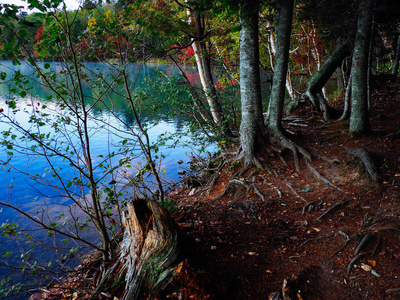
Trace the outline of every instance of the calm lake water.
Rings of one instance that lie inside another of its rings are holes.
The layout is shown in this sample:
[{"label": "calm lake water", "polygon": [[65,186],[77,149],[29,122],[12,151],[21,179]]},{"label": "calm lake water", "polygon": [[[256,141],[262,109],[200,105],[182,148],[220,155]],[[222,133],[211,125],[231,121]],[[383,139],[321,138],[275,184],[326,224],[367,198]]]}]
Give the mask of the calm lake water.
[{"label": "calm lake water", "polygon": [[[47,205],[50,217],[64,210],[68,210],[71,202],[59,196],[53,188],[43,185],[39,185],[23,172],[45,176],[47,164],[45,158],[28,156],[22,152],[18,153],[14,146],[13,166],[19,170],[6,168],[0,172],[0,201],[12,203],[25,211],[35,211],[38,206]],[[41,106],[46,105],[50,115],[60,110],[57,103],[46,98],[52,94],[50,90],[32,79],[32,87],[31,94],[23,98],[14,96],[10,92],[11,81],[7,84],[0,84],[0,108],[23,127],[36,130],[29,121],[33,111]],[[168,133],[175,134],[183,133],[187,130],[186,121],[182,118],[170,119],[165,110],[142,112],[142,120],[150,125],[148,131],[151,141],[155,142],[160,135]],[[178,159],[188,163],[189,158],[186,154],[194,150],[186,146],[177,146],[171,149],[168,144],[161,147],[158,153],[165,156],[158,167],[162,170],[161,174],[166,181],[175,182],[179,180],[178,170],[188,164],[178,165]],[[92,120],[89,126],[93,128],[91,143],[94,158],[98,160],[101,155],[105,157],[108,153],[119,150],[117,144],[124,136],[115,137],[109,127],[99,127],[98,122]],[[29,245],[25,245],[23,241],[12,241],[0,236],[0,253],[7,251],[14,252],[6,259],[0,258],[0,280],[13,276],[15,281],[25,281],[16,272],[8,268],[1,267],[10,263],[18,266],[21,262],[20,254],[29,249]],[[116,127],[120,126],[116,116],[122,119],[127,124],[134,127],[132,112],[127,104],[119,97],[112,96],[107,100],[115,104],[113,113],[101,107],[93,108],[93,115],[96,119]],[[179,76],[179,71],[171,65],[165,64],[130,65],[130,70],[135,87],[139,89],[145,85],[146,78],[155,78],[160,70],[170,76]],[[28,230],[32,230],[32,235],[37,239],[41,239],[45,245],[53,242],[46,232],[34,230],[30,221],[11,209],[5,208],[0,213],[0,225],[7,222],[17,222],[22,227]],[[26,64],[15,66],[9,61],[0,61],[0,72],[6,72],[8,80],[16,70],[20,70],[22,74],[32,74],[32,68]],[[69,163],[60,159],[55,163],[61,168],[62,176],[74,176],[74,171],[69,167]],[[41,247],[35,257],[39,260],[43,258],[50,259],[56,258],[54,251]],[[95,63],[87,63],[87,68],[97,72],[108,73],[108,69],[103,64]],[[0,121],[0,133],[10,128],[9,122],[3,117]],[[17,103],[17,109],[10,110],[7,103],[13,97]],[[91,90],[89,86],[84,86],[84,93],[89,96],[95,96],[96,91]],[[57,71],[62,70],[62,66],[58,63],[51,63],[51,69]],[[4,146],[0,156],[1,161],[7,160],[7,150]],[[52,127],[45,125],[40,131],[45,133],[54,131]],[[88,237],[99,243],[99,239],[88,233]],[[115,164],[120,157],[115,157],[110,163]],[[121,178],[118,182],[122,185],[127,182]],[[132,176],[136,173],[138,169],[132,168]],[[139,162],[141,158],[136,158],[132,164]],[[191,70],[192,77],[196,77],[196,72]],[[190,138],[187,137],[182,139],[182,144]],[[62,205],[53,205],[61,201]],[[55,269],[62,267],[55,265]],[[96,175],[101,176],[100,172]]]}]

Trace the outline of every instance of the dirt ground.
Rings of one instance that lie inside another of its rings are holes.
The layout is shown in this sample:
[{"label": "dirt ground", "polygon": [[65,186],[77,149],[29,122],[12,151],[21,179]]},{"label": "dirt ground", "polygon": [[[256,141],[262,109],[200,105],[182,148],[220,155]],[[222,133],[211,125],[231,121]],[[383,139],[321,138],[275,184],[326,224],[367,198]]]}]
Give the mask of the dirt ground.
[{"label": "dirt ground", "polygon": [[[293,140],[312,153],[313,159],[310,164],[314,171],[301,158],[300,171],[296,170],[291,152],[283,153],[280,158],[276,153],[266,154],[261,159],[271,172],[251,169],[242,174],[236,174],[242,167],[235,164],[227,165],[219,171],[215,181],[195,188],[181,187],[174,190],[168,197],[174,204],[173,216],[181,232],[184,265],[178,277],[173,281],[171,292],[165,297],[169,299],[283,299],[281,293],[282,287],[289,299],[400,299],[400,92],[400,84],[396,83],[377,85],[372,96],[371,125],[373,132],[370,136],[352,140],[348,134],[348,122],[326,124],[312,112],[307,102],[292,116],[284,121],[285,129],[298,134]],[[359,148],[368,150],[380,173],[374,181],[359,159],[348,154],[348,150]],[[119,299],[122,290],[106,291],[100,299]],[[228,182],[232,177],[236,179],[225,192]],[[338,108],[342,107],[341,100],[332,104]]]},{"label": "dirt ground", "polygon": [[[309,164],[319,173],[313,173],[302,160],[300,172],[296,172],[291,153],[283,154],[284,162],[276,154],[263,156],[263,163],[269,167],[272,174],[252,168],[237,178],[248,185],[235,184],[221,197],[228,181],[238,168],[224,168],[212,189],[207,192],[198,194],[196,190],[179,190],[169,196],[176,202],[178,209],[174,215],[184,237],[188,260],[191,267],[203,272],[211,299],[269,299],[279,299],[277,294],[270,295],[282,288],[284,280],[289,280],[286,289],[294,293],[291,299],[400,299],[400,141],[400,84],[386,84],[378,87],[372,96],[371,125],[373,132],[371,136],[358,139],[350,139],[348,133],[348,122],[326,124],[310,113],[311,107],[304,106],[298,114],[285,122],[285,128],[298,134],[294,141],[303,146],[313,154],[313,161]],[[379,175],[375,182],[359,159],[348,154],[347,150],[362,148],[368,151],[378,167]],[[196,293],[196,288],[190,290],[190,279],[184,299],[201,299]],[[342,107],[342,103],[338,100],[333,106]]]}]

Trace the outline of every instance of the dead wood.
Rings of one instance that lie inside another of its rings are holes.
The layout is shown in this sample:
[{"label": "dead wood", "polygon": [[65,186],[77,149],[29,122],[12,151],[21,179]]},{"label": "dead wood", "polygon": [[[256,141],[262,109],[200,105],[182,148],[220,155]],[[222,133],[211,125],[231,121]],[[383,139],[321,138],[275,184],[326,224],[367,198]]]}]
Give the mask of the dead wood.
[{"label": "dead wood", "polygon": [[356,149],[351,149],[347,151],[348,154],[352,156],[358,157],[366,168],[366,170],[373,180],[374,181],[376,182],[380,180],[380,173],[371,155],[368,151],[363,148],[360,148]]},{"label": "dead wood", "polygon": [[127,211],[125,211],[123,220],[126,230],[121,246],[120,255],[120,260],[124,265],[122,272],[126,272],[126,292],[122,300],[135,299],[143,299],[145,295],[148,297],[154,297],[170,283],[179,268],[178,255],[179,250],[178,239],[178,234],[172,219],[166,210],[162,209],[155,201],[146,202],[145,200],[135,200],[127,204]]}]

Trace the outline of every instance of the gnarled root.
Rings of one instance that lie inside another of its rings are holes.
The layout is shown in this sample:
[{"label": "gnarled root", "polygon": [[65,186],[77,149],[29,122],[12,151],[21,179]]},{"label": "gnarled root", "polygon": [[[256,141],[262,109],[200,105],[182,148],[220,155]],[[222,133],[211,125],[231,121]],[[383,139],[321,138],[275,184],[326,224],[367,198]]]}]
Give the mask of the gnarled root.
[{"label": "gnarled root", "polygon": [[270,131],[270,135],[269,139],[271,143],[271,144],[288,149],[292,151],[295,165],[296,169],[296,171],[300,171],[299,157],[299,153],[308,161],[312,161],[312,157],[310,153],[302,147],[298,145],[285,136],[281,131],[277,130],[272,130],[274,131]]}]

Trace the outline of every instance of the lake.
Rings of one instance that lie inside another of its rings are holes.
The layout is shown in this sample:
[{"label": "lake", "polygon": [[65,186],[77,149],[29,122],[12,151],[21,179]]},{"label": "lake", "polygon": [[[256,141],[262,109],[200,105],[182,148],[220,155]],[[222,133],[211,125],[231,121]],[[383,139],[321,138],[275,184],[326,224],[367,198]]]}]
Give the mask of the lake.
[{"label": "lake", "polygon": [[[5,146],[0,154],[0,160],[4,162],[10,157],[7,151],[13,152],[12,159],[13,169],[6,165],[1,172],[0,187],[0,201],[12,204],[23,210],[33,213],[39,218],[50,220],[62,212],[66,214],[70,211],[71,201],[57,192],[52,186],[38,183],[39,181],[46,182],[51,174],[47,158],[37,155],[27,155],[25,149],[32,147],[32,143],[27,141],[23,144],[16,144],[10,149]],[[15,123],[31,132],[39,132],[30,119],[40,111],[46,113],[47,122],[40,129],[40,133],[55,135],[53,142],[61,144],[68,141],[65,137],[56,136],[55,126],[57,115],[64,114],[56,101],[49,98],[53,93],[46,85],[34,78],[34,72],[28,64],[14,66],[11,61],[0,61],[0,71],[7,74],[6,82],[0,85],[0,109],[4,113],[0,120],[0,133],[9,130],[11,123]],[[91,111],[92,117],[89,122],[92,152],[94,163],[104,160],[112,167],[117,165],[121,155],[104,159],[108,153],[118,152],[121,146],[120,141],[128,137],[126,126],[136,127],[131,109],[118,95],[120,91],[106,96],[105,105],[114,109],[105,109],[104,105],[95,105]],[[75,246],[74,242],[61,243],[62,237],[49,236],[46,231],[38,231],[31,222],[12,209],[3,207],[0,217],[0,224],[9,224],[16,223],[35,239],[42,243],[41,247],[30,252],[31,256],[38,260],[55,260],[59,254],[46,247],[55,242],[58,243],[60,250]],[[165,187],[179,180],[178,169],[188,166],[189,156],[186,154],[195,150],[184,144],[192,139],[184,136],[176,146],[171,148],[168,143],[159,147],[157,155],[166,157],[159,161],[157,166],[165,182]],[[141,111],[141,120],[147,124],[150,143],[155,143],[161,134],[183,134],[188,130],[184,116],[171,119],[163,107],[156,111]],[[19,267],[22,260],[21,255],[30,249],[30,244],[25,244],[22,239],[11,240],[1,236],[0,254],[8,254],[0,261],[0,280],[12,277],[15,282],[27,281],[11,268],[4,267],[7,265]],[[134,83],[133,90],[144,88],[148,79],[155,79],[160,72],[173,76],[179,76],[179,69],[167,64],[154,64],[138,65],[133,64],[128,67]],[[130,176],[135,176],[143,162],[142,157],[133,157],[131,170],[124,169],[124,176],[117,172],[104,177],[103,181],[117,180],[115,186],[121,189],[129,183]],[[16,96],[9,92],[13,84],[11,80],[12,74],[18,70],[25,75],[31,75],[28,93],[25,97]],[[64,179],[77,176],[67,160],[51,156],[51,163],[59,168],[59,172]],[[93,79],[100,72],[108,75],[114,71],[100,63],[85,63],[86,68],[94,72],[88,75]],[[88,105],[92,105],[91,99],[95,99],[101,91],[97,91],[84,83],[83,92],[88,99]],[[55,62],[45,67],[61,75],[63,69],[60,63]],[[82,235],[91,240],[95,243],[101,241],[93,231]],[[72,141],[80,137],[68,125],[64,125]],[[34,266],[34,260],[25,260],[25,266],[28,270]],[[8,103],[10,99],[15,100],[17,106],[10,109]],[[97,168],[96,175],[100,177],[104,176],[104,169]],[[196,70],[188,69],[192,78],[196,78]],[[57,265],[50,268],[54,271],[61,269],[63,265]],[[132,196],[128,193],[123,196],[126,200]],[[36,180],[32,179],[28,174],[35,174]],[[183,160],[186,164],[179,165],[178,160]],[[40,214],[44,209],[47,214]],[[130,155],[135,156],[135,151]],[[71,263],[72,267],[76,261]],[[78,216],[82,217],[78,211]]]}]

